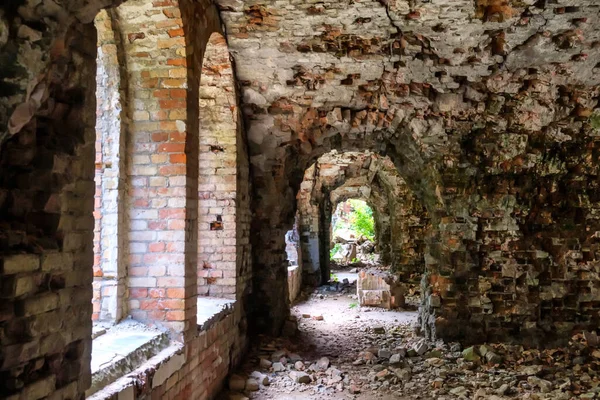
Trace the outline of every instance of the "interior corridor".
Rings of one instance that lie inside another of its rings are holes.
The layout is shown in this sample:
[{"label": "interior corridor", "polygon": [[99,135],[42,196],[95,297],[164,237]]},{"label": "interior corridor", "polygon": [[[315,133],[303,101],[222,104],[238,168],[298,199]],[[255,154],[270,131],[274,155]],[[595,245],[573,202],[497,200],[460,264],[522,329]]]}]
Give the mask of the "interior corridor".
[{"label": "interior corridor", "polygon": [[566,400],[600,398],[600,79],[600,4],[595,0],[75,0],[13,0],[0,2],[0,400],[17,400],[408,399]]}]

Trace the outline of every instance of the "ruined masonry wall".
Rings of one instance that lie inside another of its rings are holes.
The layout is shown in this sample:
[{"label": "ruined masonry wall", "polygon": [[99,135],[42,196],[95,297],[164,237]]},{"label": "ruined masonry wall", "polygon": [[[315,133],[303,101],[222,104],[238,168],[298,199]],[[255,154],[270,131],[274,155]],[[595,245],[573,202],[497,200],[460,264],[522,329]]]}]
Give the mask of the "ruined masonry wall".
[{"label": "ruined masonry wall", "polygon": [[572,331],[596,328],[600,322],[599,235],[599,171],[600,5],[595,0],[519,1],[458,0],[433,2],[353,0],[327,1],[316,4],[288,0],[222,1],[224,18],[240,81],[255,185],[254,206],[257,230],[255,248],[256,325],[276,332],[287,316],[286,304],[279,300],[286,289],[283,280],[284,243],[277,240],[293,223],[293,197],[300,188],[301,174],[320,156],[328,151],[369,150],[388,156],[431,217],[432,234],[428,239],[421,323],[426,335],[466,341],[507,340],[533,345],[547,344],[550,337],[567,341]]},{"label": "ruined masonry wall", "polygon": [[95,178],[96,188],[94,210],[95,223],[94,232],[94,274],[93,319],[113,323],[118,321],[127,314],[126,303],[126,250],[127,246],[124,235],[125,222],[124,213],[126,199],[125,158],[125,138],[122,132],[126,123],[126,117],[123,113],[126,82],[120,74],[124,71],[119,62],[122,48],[121,39],[114,29],[114,22],[107,11],[101,11],[95,19],[95,24],[98,34],[98,40],[96,106],[96,169]]},{"label": "ruined masonry wall", "polygon": [[[7,96],[0,98],[0,218],[2,222],[0,234],[0,397],[8,399],[83,399],[90,382],[94,247],[96,104],[95,88],[97,39],[93,21],[100,7],[109,2],[80,2],[64,0],[61,7],[0,5],[0,28],[9,35],[0,35],[0,78],[10,80]],[[197,281],[197,195],[198,147],[186,139],[186,130],[197,132],[198,95],[187,88],[187,81],[195,81],[198,89],[200,71],[186,62],[190,54],[202,55],[209,35],[221,27],[215,7],[207,2],[183,2],[180,7],[174,0],[149,2],[129,2],[110,14],[128,56],[118,65],[126,70],[127,89],[119,92],[125,112],[128,162],[123,171],[129,184],[125,203],[131,229],[125,236],[128,240],[129,310],[136,318],[171,329],[173,338],[183,342],[186,361],[162,384],[140,390],[140,398],[202,398],[215,395],[230,367],[238,362],[246,345],[245,299],[240,295],[234,316],[229,316],[203,333],[198,333],[196,321]],[[251,276],[249,243],[249,210],[243,210],[241,226],[244,278]],[[183,35],[182,10],[202,28],[197,39],[186,42]],[[248,205],[249,183],[245,183],[242,203]],[[240,165],[241,176],[248,181],[247,163]],[[107,160],[106,146],[99,146],[104,164]],[[27,88],[35,88],[33,97],[27,94]],[[186,101],[188,92],[195,102]],[[247,292],[245,284],[239,293]]]}]

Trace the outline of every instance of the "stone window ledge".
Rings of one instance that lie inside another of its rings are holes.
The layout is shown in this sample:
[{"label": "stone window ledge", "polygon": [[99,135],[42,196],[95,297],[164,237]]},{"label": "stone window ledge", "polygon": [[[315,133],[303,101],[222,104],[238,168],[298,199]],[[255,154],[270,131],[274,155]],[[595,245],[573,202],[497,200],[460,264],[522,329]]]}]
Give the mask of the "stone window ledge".
[{"label": "stone window ledge", "polygon": [[186,356],[181,343],[173,343],[166,348],[134,370],[105,387],[92,395],[87,397],[86,400],[135,400],[136,385],[141,384],[146,387],[153,389],[161,385],[176,372],[182,368],[186,361]]},{"label": "stone window ledge", "polygon": [[227,315],[231,314],[234,310],[235,300],[211,297],[198,297],[197,306],[197,323],[199,332],[207,330],[214,324]]},{"label": "stone window ledge", "polygon": [[[169,342],[167,334],[154,330],[134,321],[125,321],[109,330],[104,334],[93,340],[92,353],[92,387],[86,394],[88,400],[135,400],[136,385],[142,383],[147,387],[152,389],[161,385],[187,362],[183,344]],[[128,325],[130,329],[122,328],[121,336],[125,330],[132,335],[138,334],[146,337],[146,342],[140,338],[131,340],[136,343],[145,342],[137,349],[130,349],[137,346],[133,344],[123,351],[120,346],[119,353],[130,351],[150,355],[150,353],[144,351],[143,346],[154,347],[159,342],[159,347],[165,346],[156,353],[145,360],[138,358],[139,363],[137,368],[119,370],[116,366],[110,368],[115,371],[113,380],[104,380],[101,385],[94,380],[94,376],[105,369],[106,365],[99,366],[101,360],[111,359],[116,362],[121,359],[121,354],[111,353],[112,346],[103,348],[102,354],[98,351],[99,339],[105,338],[107,342],[114,339],[113,330],[123,324]],[[234,312],[235,300],[207,297],[198,297],[198,331],[203,332],[208,330],[228,315]],[[166,343],[162,335],[167,337]]]},{"label": "stone window ledge", "polygon": [[107,329],[96,327],[93,335],[91,364],[92,382],[90,389],[86,392],[88,396],[109,385],[155,356],[170,345],[170,340],[168,334],[152,328],[132,320],[126,320]]}]

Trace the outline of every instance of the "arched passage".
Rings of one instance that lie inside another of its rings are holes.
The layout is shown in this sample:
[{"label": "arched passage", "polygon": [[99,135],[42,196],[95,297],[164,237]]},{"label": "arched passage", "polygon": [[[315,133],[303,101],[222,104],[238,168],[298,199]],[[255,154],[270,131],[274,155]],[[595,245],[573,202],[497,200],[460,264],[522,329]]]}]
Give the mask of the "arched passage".
[{"label": "arched passage", "polygon": [[[434,169],[426,164],[418,147],[407,126],[396,123],[397,133],[385,140],[376,140],[372,132],[365,133],[365,128],[360,126],[360,121],[352,121],[360,118],[367,124],[366,114],[349,110],[344,111],[337,109],[327,114],[322,111],[321,115],[333,118],[337,116],[345,115],[343,120],[339,119],[326,133],[316,131],[307,135],[306,141],[295,142],[295,146],[284,148],[275,148],[269,153],[271,157],[279,157],[279,164],[271,164],[264,155],[253,158],[254,173],[258,175],[256,182],[261,187],[254,199],[256,214],[255,221],[260,228],[260,235],[254,236],[256,242],[255,246],[260,246],[264,249],[255,253],[257,258],[264,258],[272,268],[257,268],[255,276],[259,282],[259,287],[266,282],[286,282],[281,267],[284,263],[284,243],[279,243],[272,238],[283,237],[284,232],[279,232],[292,224],[294,212],[293,193],[297,193],[301,186],[305,171],[322,155],[332,150],[340,152],[358,152],[371,151],[372,153],[390,157],[392,164],[434,220],[444,214],[444,204],[438,189],[439,179]],[[285,288],[278,283],[275,287],[272,283],[256,293],[257,299],[264,298],[270,305],[271,311],[263,313],[254,320],[260,324],[264,319],[284,317],[287,313],[286,305],[276,299],[285,295]],[[445,255],[436,248],[429,253],[437,254],[429,260],[436,260]],[[389,134],[391,126],[378,131],[374,125],[370,128],[382,134]],[[325,257],[326,252],[312,251],[312,256]],[[251,125],[249,134],[251,145],[253,140],[253,130]],[[428,247],[436,246],[435,240],[428,240]],[[317,139],[309,139],[310,135],[322,135]],[[277,324],[268,323],[272,329],[277,329]],[[268,274],[269,278],[257,278],[262,274]],[[323,211],[330,216],[331,209]],[[311,251],[303,247],[304,254]],[[308,124],[317,122],[311,119]],[[272,303],[266,299],[271,297]],[[320,114],[315,110],[315,116]],[[274,170],[269,173],[269,167]],[[263,141],[262,146],[268,145]]]},{"label": "arched passage", "polygon": [[383,157],[369,151],[363,152],[341,152],[333,151],[323,155],[306,171],[297,198],[303,254],[305,282],[313,285],[330,281],[330,246],[332,238],[331,226],[332,216],[336,208],[340,203],[352,198],[366,200],[373,211],[377,236],[376,245],[380,256],[376,266],[392,281],[405,291],[410,287],[412,293],[418,293],[421,279],[425,269],[425,239],[428,234],[429,217],[426,209],[399,175],[395,166],[388,157]]}]

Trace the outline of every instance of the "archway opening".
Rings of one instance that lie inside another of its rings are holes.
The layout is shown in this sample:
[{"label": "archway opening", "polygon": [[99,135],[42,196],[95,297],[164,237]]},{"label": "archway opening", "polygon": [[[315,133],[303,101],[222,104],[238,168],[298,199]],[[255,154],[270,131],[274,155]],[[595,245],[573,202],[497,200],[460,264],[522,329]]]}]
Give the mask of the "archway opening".
[{"label": "archway opening", "polygon": [[345,266],[359,263],[366,264],[372,264],[379,261],[379,256],[376,252],[376,235],[374,214],[372,209],[364,200],[358,199],[348,199],[348,200],[338,203],[332,216],[331,225],[330,258],[331,263]]}]

